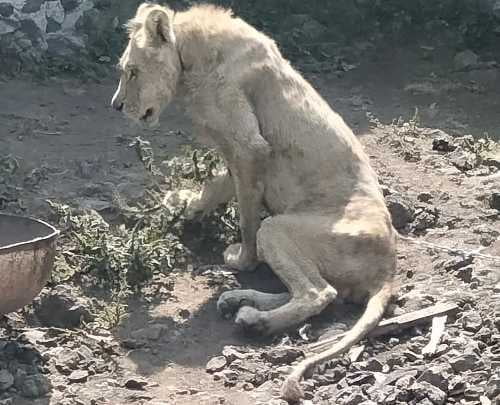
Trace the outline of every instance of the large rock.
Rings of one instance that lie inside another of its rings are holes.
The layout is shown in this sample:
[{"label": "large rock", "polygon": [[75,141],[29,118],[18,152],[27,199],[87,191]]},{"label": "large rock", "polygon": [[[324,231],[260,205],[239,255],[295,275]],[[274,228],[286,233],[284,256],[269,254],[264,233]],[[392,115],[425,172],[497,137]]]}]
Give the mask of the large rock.
[{"label": "large rock", "polygon": [[72,328],[79,327],[82,321],[88,322],[94,319],[90,311],[91,303],[87,300],[77,296],[79,295],[66,286],[58,286],[49,293],[41,295],[34,303],[35,313],[39,320],[46,326],[51,326],[65,328]]},{"label": "large rock", "polygon": [[477,54],[472,51],[467,49],[463,51],[456,54],[454,58],[454,64],[456,69],[461,70],[471,69],[477,65],[479,59]]}]

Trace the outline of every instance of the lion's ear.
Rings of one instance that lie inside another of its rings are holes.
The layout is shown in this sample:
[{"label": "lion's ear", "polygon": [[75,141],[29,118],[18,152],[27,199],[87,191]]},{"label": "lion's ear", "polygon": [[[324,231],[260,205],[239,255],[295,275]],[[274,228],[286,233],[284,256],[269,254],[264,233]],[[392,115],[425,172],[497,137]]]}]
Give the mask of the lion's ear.
[{"label": "lion's ear", "polygon": [[173,43],[175,39],[173,31],[171,15],[165,10],[159,9],[154,9],[146,16],[145,27],[146,31],[148,35],[153,41],[158,42],[162,42]]}]

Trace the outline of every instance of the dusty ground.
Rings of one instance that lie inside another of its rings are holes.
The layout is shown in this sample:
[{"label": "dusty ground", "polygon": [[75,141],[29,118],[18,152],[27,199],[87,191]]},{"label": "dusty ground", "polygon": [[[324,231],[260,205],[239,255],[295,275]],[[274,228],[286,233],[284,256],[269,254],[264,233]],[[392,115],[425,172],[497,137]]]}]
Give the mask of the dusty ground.
[{"label": "dusty ground", "polygon": [[[19,395],[21,389],[11,388],[2,393],[2,374],[0,369],[0,404],[228,404],[281,404],[273,395],[288,361],[263,359],[261,354],[287,339],[284,335],[262,343],[246,339],[235,332],[230,321],[223,320],[216,314],[215,301],[222,288],[235,281],[233,276],[196,275],[180,271],[155,282],[168,292],[159,299],[138,299],[130,303],[128,320],[116,331],[104,337],[71,337],[40,329],[26,328],[22,339],[18,332],[0,328],[0,350],[13,342],[31,342],[30,350],[43,359],[40,371],[47,388],[26,399]],[[367,111],[386,124],[402,115],[407,120],[418,106],[421,127],[438,128],[455,135],[488,133],[498,139],[500,74],[497,68],[456,74],[446,62],[422,60],[418,50],[391,50],[351,71],[338,75],[311,76],[311,80],[336,110],[340,112],[359,135],[391,199],[403,205],[403,214],[413,210],[403,231],[417,232],[422,239],[471,251],[481,247],[481,253],[500,256],[500,211],[491,207],[491,196],[500,189],[495,167],[483,166],[465,173],[452,166],[453,157],[433,151],[432,142],[440,133],[422,130],[401,133],[387,125],[374,126],[367,117]],[[401,241],[398,266],[400,286],[394,311],[398,314],[449,300],[461,304],[457,319],[450,319],[439,354],[428,360],[419,354],[429,337],[429,327],[416,328],[368,343],[358,363],[340,362],[309,380],[306,404],[410,403],[415,404],[489,404],[500,394],[500,307],[500,263],[465,258]],[[149,177],[127,142],[138,135],[151,141],[159,161],[178,152],[180,145],[191,142],[189,124],[175,107],[166,112],[160,130],[146,131],[133,127],[108,106],[116,84],[111,78],[99,84],[57,79],[41,84],[19,79],[0,84],[0,155],[14,154],[28,180],[20,195],[29,215],[48,216],[46,198],[94,208],[107,204],[111,190],[116,187],[126,200],[141,199]],[[342,330],[353,321],[349,307],[338,313],[334,304],[322,317],[315,319],[305,337],[313,339],[324,333]],[[280,290],[280,283],[264,268],[238,283],[268,290]],[[207,373],[207,361],[224,353],[232,364],[220,367],[222,373]],[[444,376],[437,383],[421,382],[422,372],[434,365],[443,365],[435,375]],[[383,378],[394,374],[399,368],[398,391]],[[80,352],[79,338],[88,345],[95,358]],[[290,333],[290,340],[304,344],[304,334]],[[228,345],[235,346],[241,361],[228,354]],[[14,316],[6,325],[25,325]],[[71,361],[70,351],[77,350],[81,358]],[[18,204],[6,204],[7,211],[18,211]],[[23,346],[4,362],[14,361]],[[368,361],[375,358],[380,362],[380,369]],[[87,375],[73,374],[82,368]],[[403,136],[403,145],[393,144]],[[413,161],[419,150],[421,160]]]}]

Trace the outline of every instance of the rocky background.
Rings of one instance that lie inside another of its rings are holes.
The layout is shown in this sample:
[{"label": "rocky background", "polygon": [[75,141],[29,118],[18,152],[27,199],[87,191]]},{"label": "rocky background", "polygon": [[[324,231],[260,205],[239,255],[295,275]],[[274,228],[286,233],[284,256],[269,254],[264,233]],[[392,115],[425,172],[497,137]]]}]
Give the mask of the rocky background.
[{"label": "rocky background", "polygon": [[[455,52],[470,49],[476,52],[485,50],[494,46],[500,34],[500,0],[447,0],[432,2],[423,0],[408,2],[391,1],[343,0],[327,3],[316,1],[306,2],[299,0],[248,1],[236,0],[216,0],[210,2],[230,7],[257,27],[275,37],[286,55],[294,61],[299,60],[306,67],[318,69],[338,64],[339,49],[347,46],[354,55],[387,40],[402,44],[414,41],[416,36],[430,38],[437,47],[441,41],[450,44]],[[104,67],[114,64],[122,49],[125,36],[123,25],[133,14],[141,0],[5,0],[0,3],[0,56],[2,60],[1,72],[10,74],[25,71],[43,74],[65,71],[89,74],[99,77]],[[194,2],[187,0],[159,1],[181,10]]]}]

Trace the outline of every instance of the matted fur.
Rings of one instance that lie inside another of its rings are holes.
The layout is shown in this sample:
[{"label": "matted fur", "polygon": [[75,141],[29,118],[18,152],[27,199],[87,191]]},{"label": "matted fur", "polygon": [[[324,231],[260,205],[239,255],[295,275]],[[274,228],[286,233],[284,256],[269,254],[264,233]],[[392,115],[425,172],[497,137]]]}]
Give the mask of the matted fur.
[{"label": "matted fur", "polygon": [[[239,206],[242,244],[228,246],[224,256],[226,264],[242,271],[253,270],[259,262],[266,262],[290,291],[284,294],[266,294],[251,290],[228,291],[219,297],[218,308],[225,316],[236,314],[236,323],[247,330],[264,334],[274,333],[296,325],[319,313],[338,297],[368,303],[365,312],[353,328],[333,347],[300,363],[286,380],[282,391],[284,399],[295,400],[302,396],[299,381],[306,370],[346,351],[380,321],[390,296],[395,264],[395,233],[375,174],[359,142],[344,121],[282,56],[273,40],[225,10],[212,6],[196,6],[179,14],[159,5],[143,4],[129,24],[129,43],[120,61],[122,76],[112,104],[135,120],[155,125],[161,111],[175,96],[183,102],[199,137],[217,148],[225,159],[228,169],[206,183],[198,196],[187,190],[168,195],[169,201],[184,200],[188,202],[187,215],[193,217],[205,215],[219,205],[236,196]],[[272,215],[261,222],[259,214],[263,204]]]}]

